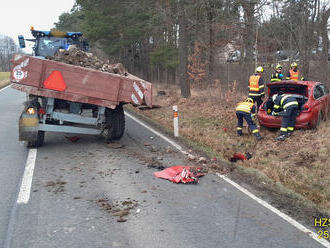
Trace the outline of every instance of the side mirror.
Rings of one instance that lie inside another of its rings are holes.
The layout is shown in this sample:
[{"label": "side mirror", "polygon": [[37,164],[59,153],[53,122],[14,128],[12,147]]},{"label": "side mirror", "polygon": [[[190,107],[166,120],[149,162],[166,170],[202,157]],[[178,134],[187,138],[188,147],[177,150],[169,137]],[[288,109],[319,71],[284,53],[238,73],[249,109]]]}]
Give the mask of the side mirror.
[{"label": "side mirror", "polygon": [[20,35],[18,36],[19,44],[20,49],[21,48],[25,48],[25,41],[24,36]]}]

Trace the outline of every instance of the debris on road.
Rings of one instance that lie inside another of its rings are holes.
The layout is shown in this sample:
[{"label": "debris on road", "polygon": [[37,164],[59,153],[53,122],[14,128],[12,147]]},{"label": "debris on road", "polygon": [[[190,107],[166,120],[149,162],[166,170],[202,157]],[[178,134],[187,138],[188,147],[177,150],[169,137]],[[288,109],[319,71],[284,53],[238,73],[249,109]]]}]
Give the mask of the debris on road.
[{"label": "debris on road", "polygon": [[74,143],[75,142],[76,142],[82,138],[78,136],[65,136],[65,138]]},{"label": "debris on road", "polygon": [[160,150],[158,149],[154,146],[150,146],[150,151],[153,152],[157,152]]},{"label": "debris on road", "polygon": [[167,146],[166,151],[166,153],[173,153],[174,152],[172,148],[169,146]]},{"label": "debris on road", "polygon": [[113,216],[115,217],[119,217],[119,219],[117,219],[117,222],[125,222],[128,220],[123,218],[124,216],[128,216],[130,214],[130,210],[134,209],[138,204],[138,202],[134,200],[129,200],[129,198],[127,198],[127,200],[121,202],[111,203],[110,203],[108,199],[102,198],[97,200],[96,199],[96,204],[104,210],[109,213]]},{"label": "debris on road", "polygon": [[48,188],[48,192],[52,192],[51,191],[56,194],[60,192],[64,192],[65,191],[64,186],[64,185],[68,183],[60,180],[55,181],[57,182],[52,181],[48,181],[45,186],[46,187]]},{"label": "debris on road", "polygon": [[247,152],[246,154],[240,153],[234,153],[232,157],[230,158],[230,162],[237,162],[239,160],[243,160],[241,161],[248,160],[253,157],[252,156],[251,154]]},{"label": "debris on road", "polygon": [[119,222],[126,222],[128,220],[121,217],[116,221]]},{"label": "debris on road", "polygon": [[115,149],[119,149],[124,147],[125,146],[119,143],[110,143],[109,142],[108,147]]},{"label": "debris on road", "polygon": [[177,165],[179,166],[174,166],[167,168],[164,170],[157,172],[153,174],[158,178],[166,179],[175,183],[198,183],[199,179],[198,178],[205,175],[205,174],[201,172],[201,168],[194,167],[190,166],[183,166]]},{"label": "debris on road", "polygon": [[207,163],[207,158],[203,157],[200,157],[198,160],[199,163]]},{"label": "debris on road", "polygon": [[113,216],[117,216],[121,217],[126,216],[130,213],[129,210],[125,209],[124,210],[120,210],[116,211],[114,210],[112,213]]},{"label": "debris on road", "polygon": [[193,154],[188,154],[188,159],[192,161],[196,161],[197,160],[197,156],[191,155]]}]

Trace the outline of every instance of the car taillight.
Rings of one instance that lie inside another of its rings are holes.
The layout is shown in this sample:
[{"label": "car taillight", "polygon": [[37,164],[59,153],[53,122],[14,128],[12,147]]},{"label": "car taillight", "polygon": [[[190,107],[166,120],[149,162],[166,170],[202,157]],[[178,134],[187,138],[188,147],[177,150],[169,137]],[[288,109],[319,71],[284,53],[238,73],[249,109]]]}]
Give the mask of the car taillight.
[{"label": "car taillight", "polygon": [[38,112],[38,114],[43,115],[46,113],[44,109],[42,108],[40,108]]},{"label": "car taillight", "polygon": [[35,109],[33,107],[29,107],[26,111],[27,114],[34,115],[35,113]]},{"label": "car taillight", "polygon": [[305,104],[302,109],[303,112],[310,112],[311,111],[310,107],[306,104]]}]

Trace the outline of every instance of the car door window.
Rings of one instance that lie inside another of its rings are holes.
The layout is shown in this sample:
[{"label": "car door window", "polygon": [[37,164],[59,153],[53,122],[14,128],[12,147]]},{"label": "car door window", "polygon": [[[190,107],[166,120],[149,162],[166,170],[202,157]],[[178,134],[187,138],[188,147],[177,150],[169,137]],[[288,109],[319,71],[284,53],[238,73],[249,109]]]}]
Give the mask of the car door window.
[{"label": "car door window", "polygon": [[321,98],[324,94],[324,93],[321,87],[319,86],[321,85],[316,85],[318,86],[315,86],[314,90],[314,94],[313,94],[315,99],[317,99]]},{"label": "car door window", "polygon": [[323,91],[324,95],[328,95],[329,94],[329,90],[325,85],[321,84],[320,85],[320,86]]}]

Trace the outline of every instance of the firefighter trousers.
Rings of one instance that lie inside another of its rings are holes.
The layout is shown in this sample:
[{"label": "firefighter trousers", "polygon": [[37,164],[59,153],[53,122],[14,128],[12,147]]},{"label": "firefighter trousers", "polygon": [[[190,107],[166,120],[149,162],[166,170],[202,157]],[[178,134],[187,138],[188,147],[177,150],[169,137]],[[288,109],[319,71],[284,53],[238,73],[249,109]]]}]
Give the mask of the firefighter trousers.
[{"label": "firefighter trousers", "polygon": [[298,107],[296,106],[291,106],[293,107],[288,107],[284,112],[280,132],[281,130],[281,134],[286,134],[289,132],[293,132],[294,130],[296,119],[298,112]]},{"label": "firefighter trousers", "polygon": [[253,99],[255,103],[256,101],[257,105],[257,113],[259,111],[259,107],[262,105],[263,101],[263,96],[258,97],[254,96],[248,96]]},{"label": "firefighter trousers", "polygon": [[257,127],[253,121],[251,115],[251,114],[240,111],[237,111],[236,114],[238,120],[237,127],[237,134],[240,135],[242,134],[243,123],[243,119],[245,119],[247,123],[249,128],[255,136],[255,134],[259,132],[258,131]]}]

